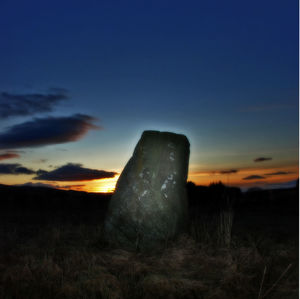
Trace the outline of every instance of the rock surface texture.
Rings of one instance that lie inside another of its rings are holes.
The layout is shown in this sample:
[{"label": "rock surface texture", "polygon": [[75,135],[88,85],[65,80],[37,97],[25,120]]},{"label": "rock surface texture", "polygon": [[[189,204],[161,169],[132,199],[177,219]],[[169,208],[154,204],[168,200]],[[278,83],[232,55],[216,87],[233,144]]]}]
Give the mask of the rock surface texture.
[{"label": "rock surface texture", "polygon": [[189,142],[186,136],[169,132],[149,131],[144,131],[141,138],[138,143],[131,158],[128,162],[120,176],[116,186],[116,190],[111,200],[105,222],[105,233],[107,240],[111,243],[122,247],[142,250],[156,247],[175,237],[186,228],[187,216],[187,204],[186,185],[189,157]]}]

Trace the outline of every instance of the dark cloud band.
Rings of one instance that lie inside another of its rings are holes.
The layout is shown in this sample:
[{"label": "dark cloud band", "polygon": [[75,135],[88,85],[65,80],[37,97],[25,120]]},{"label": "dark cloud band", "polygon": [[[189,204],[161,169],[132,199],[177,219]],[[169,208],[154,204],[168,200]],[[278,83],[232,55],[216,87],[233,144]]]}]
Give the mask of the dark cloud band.
[{"label": "dark cloud band", "polygon": [[113,177],[118,173],[114,172],[109,172],[102,170],[93,169],[85,168],[80,164],[69,163],[56,169],[52,171],[47,171],[41,170],[37,171],[37,176],[33,179],[37,180],[58,181],[86,181],[98,179],[111,178]]},{"label": "dark cloud band", "polygon": [[0,175],[10,174],[15,175],[25,174],[28,175],[35,174],[35,171],[34,171],[23,166],[19,164],[6,164],[2,163],[1,165],[0,163]]},{"label": "dark cloud band", "polygon": [[232,169],[228,170],[224,170],[219,172],[221,174],[231,174],[236,173],[239,171],[236,169]]},{"label": "dark cloud band", "polygon": [[272,160],[272,158],[268,157],[259,157],[255,159],[254,158],[254,162],[262,162]]},{"label": "dark cloud band", "polygon": [[93,123],[96,119],[88,115],[77,114],[67,117],[57,117],[37,118],[32,121],[26,122],[9,127],[6,131],[0,134],[0,149],[12,149],[30,147],[38,147],[42,146],[76,141],[83,137],[89,130],[99,128]]},{"label": "dark cloud band", "polygon": [[258,175],[253,175],[249,176],[246,177],[242,179],[244,180],[250,180],[261,179],[265,179],[265,177]]},{"label": "dark cloud band", "polygon": [[286,175],[291,173],[291,172],[277,171],[279,172],[268,173],[264,174],[269,176],[278,175]]},{"label": "dark cloud band", "polygon": [[15,94],[4,92],[0,92],[0,118],[8,118],[12,116],[26,116],[44,112],[50,112],[56,104],[68,98],[66,90],[62,89],[51,89],[48,94],[37,93],[27,94]]}]

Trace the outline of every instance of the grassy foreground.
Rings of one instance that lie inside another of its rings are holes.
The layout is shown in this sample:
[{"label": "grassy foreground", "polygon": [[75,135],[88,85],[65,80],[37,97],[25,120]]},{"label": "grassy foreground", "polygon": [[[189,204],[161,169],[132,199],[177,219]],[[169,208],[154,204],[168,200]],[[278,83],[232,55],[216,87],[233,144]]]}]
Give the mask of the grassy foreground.
[{"label": "grassy foreground", "polygon": [[[103,241],[102,227],[107,200],[96,196],[88,203],[86,194],[77,195],[77,199],[71,194],[75,207],[61,206],[45,201],[40,207],[32,197],[40,198],[41,193],[33,194],[29,191],[32,202],[18,199],[15,191],[5,190],[6,198],[11,197],[4,205],[2,201],[0,235],[0,298],[6,299],[65,298],[177,298],[243,299],[280,298],[294,299],[298,298],[298,218],[296,190],[284,193],[271,202],[266,200],[262,206],[252,202],[258,195],[253,194],[237,205],[213,210],[191,200],[191,215],[189,232],[181,236],[175,241],[168,241],[161,251],[149,253],[130,252],[117,248],[109,248]],[[48,190],[46,198],[65,196],[65,193],[54,193]],[[194,189],[189,198],[197,198],[202,191]],[[282,207],[281,201],[288,198],[285,203]],[[69,201],[68,196],[62,200]]]}]

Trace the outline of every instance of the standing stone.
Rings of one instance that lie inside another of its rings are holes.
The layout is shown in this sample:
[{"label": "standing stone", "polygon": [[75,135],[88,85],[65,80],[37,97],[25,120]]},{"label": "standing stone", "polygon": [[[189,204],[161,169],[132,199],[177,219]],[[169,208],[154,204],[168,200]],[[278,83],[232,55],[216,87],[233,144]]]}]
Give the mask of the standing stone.
[{"label": "standing stone", "polygon": [[166,242],[185,230],[187,219],[187,206],[186,183],[188,170],[189,154],[189,142],[186,136],[169,132],[149,131],[144,131],[134,151],[133,155],[125,167],[118,180],[115,192],[111,199],[105,223],[105,231],[106,239],[112,244],[128,248],[144,250],[153,248]]}]

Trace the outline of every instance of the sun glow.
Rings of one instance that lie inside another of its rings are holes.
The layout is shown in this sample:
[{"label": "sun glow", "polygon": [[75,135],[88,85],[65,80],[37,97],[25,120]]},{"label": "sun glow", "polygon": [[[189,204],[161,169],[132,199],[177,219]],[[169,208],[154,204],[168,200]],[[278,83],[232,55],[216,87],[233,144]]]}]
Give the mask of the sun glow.
[{"label": "sun glow", "polygon": [[103,193],[110,193],[114,192],[115,188],[115,186],[119,177],[119,175],[116,175],[116,176],[112,178],[102,179],[96,181],[93,183],[96,183],[94,188],[92,192]]}]

